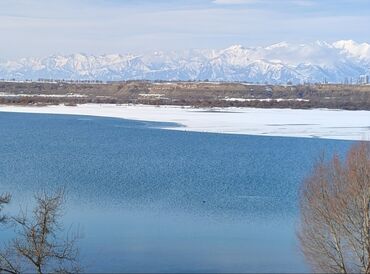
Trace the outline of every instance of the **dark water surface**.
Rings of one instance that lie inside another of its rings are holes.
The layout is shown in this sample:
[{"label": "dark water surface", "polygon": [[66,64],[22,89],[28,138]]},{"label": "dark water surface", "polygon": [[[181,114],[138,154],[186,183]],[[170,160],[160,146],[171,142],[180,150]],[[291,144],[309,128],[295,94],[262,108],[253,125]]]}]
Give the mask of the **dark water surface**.
[{"label": "dark water surface", "polygon": [[62,186],[66,188],[68,195],[65,222],[79,228],[84,236],[80,243],[81,255],[86,271],[111,272],[299,272],[308,270],[300,254],[295,235],[295,228],[297,220],[297,192],[301,182],[323,150],[329,155],[335,151],[344,154],[351,142],[315,139],[267,137],[181,132],[158,129],[161,123],[150,123],[107,118],[55,115],[0,113],[0,190],[12,192],[14,199],[13,206],[25,201],[30,201],[33,192],[43,189],[52,190]]}]

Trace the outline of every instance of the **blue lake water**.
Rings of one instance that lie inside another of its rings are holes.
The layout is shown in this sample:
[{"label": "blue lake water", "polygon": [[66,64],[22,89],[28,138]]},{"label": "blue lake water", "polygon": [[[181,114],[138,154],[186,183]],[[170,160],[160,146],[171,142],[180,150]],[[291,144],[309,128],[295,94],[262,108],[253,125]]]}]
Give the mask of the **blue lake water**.
[{"label": "blue lake water", "polygon": [[315,139],[267,137],[182,132],[159,129],[162,124],[105,118],[59,115],[0,113],[0,190],[13,193],[13,207],[30,202],[34,192],[43,189],[52,190],[65,186],[68,197],[64,222],[80,230],[83,235],[80,245],[81,258],[86,271],[95,272],[300,272],[308,270],[300,253],[295,235],[297,219],[297,192],[302,181],[323,150],[328,156],[335,151],[343,154],[352,142]]}]

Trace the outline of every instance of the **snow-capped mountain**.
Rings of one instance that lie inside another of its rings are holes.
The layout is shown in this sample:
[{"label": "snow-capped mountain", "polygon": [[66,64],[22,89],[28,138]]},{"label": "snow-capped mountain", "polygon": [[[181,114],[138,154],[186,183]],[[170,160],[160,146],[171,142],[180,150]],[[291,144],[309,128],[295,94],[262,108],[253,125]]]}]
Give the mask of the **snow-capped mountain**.
[{"label": "snow-capped mountain", "polygon": [[15,79],[19,80],[44,78],[49,79],[96,80],[128,80],[136,79],[159,80],[195,80],[256,82],[285,83],[289,81],[294,83],[307,82],[322,82],[324,79],[329,82],[341,82],[352,79],[356,80],[362,75],[370,75],[370,44],[364,43],[360,44],[349,40],[330,43],[318,41],[306,44],[292,44],[284,42],[265,47],[245,47],[237,45],[221,50],[192,50],[173,52],[155,52],[151,54],[138,55],[128,54],[124,55],[116,54],[96,56],[81,54],[75,54],[66,56],[56,55],[43,58],[26,58],[9,61],[0,61],[0,79]]}]

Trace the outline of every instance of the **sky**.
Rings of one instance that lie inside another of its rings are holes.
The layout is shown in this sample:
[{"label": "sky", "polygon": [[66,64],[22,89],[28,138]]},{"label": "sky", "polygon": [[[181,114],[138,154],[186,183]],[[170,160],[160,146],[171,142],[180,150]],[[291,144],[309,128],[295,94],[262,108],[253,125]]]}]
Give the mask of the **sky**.
[{"label": "sky", "polygon": [[71,54],[76,52],[91,54],[122,53],[138,53],[159,50],[179,50],[197,48],[224,48],[232,45],[255,46],[262,46],[284,41],[295,43],[301,43],[322,40],[329,42],[351,39],[360,42],[370,42],[370,0],[364,0],[171,0],[0,0],[0,59],[9,59],[34,56],[39,57],[54,54]]}]

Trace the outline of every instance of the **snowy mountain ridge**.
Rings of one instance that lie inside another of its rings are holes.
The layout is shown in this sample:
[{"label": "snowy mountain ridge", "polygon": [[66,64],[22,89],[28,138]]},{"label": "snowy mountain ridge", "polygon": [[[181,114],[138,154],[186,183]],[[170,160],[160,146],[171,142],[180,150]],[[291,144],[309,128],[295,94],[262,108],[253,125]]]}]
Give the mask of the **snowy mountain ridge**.
[{"label": "snowy mountain ridge", "polygon": [[210,49],[198,50],[172,51],[168,52],[159,51],[149,54],[138,55],[130,54],[110,54],[97,56],[78,53],[66,56],[60,55],[54,55],[43,58],[25,58],[8,61],[0,61],[0,78],[21,80],[30,79],[36,80],[40,78],[49,79],[94,80],[112,81],[119,80],[194,80],[231,81],[281,83],[291,82],[295,83],[328,81],[338,83],[346,81],[357,81],[361,75],[370,75],[370,44],[357,42],[350,40],[343,40],[332,43],[320,41],[304,44],[294,44],[283,42],[265,47],[245,47],[238,45],[219,50]]}]

